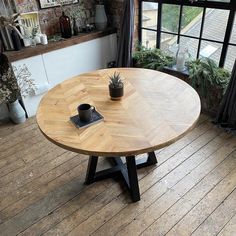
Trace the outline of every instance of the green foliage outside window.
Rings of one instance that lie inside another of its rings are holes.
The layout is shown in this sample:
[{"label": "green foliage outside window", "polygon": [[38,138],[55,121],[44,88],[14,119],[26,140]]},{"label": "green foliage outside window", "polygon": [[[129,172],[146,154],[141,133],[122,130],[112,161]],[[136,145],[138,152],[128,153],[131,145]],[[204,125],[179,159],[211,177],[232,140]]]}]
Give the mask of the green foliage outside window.
[{"label": "green foliage outside window", "polygon": [[[178,30],[179,21],[180,7],[177,5],[163,4],[162,21],[162,30],[165,30],[173,32],[177,32]],[[182,28],[183,28],[189,24],[193,20],[202,12],[202,8],[194,7],[185,7],[183,8],[182,23],[181,21]]]}]

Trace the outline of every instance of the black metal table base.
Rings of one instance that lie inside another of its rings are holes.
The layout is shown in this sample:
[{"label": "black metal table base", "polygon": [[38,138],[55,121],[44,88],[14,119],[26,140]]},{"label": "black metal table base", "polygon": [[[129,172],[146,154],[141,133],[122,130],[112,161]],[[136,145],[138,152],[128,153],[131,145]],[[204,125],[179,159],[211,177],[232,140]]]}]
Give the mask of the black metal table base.
[{"label": "black metal table base", "polygon": [[124,180],[126,184],[130,191],[131,197],[133,202],[136,202],[140,200],[140,195],[137,174],[137,169],[145,167],[156,164],[157,162],[156,156],[154,152],[150,152],[149,154],[148,152],[148,157],[144,159],[140,159],[136,160],[134,156],[127,156],[126,159],[126,163],[123,163],[123,162],[120,157],[110,157],[109,160],[111,160],[114,167],[112,167],[108,169],[96,172],[96,169],[98,161],[98,157],[96,156],[90,156],[88,164],[87,173],[86,177],[85,184],[90,184],[95,182],[98,181],[109,178],[113,178],[119,176],[123,177]]}]

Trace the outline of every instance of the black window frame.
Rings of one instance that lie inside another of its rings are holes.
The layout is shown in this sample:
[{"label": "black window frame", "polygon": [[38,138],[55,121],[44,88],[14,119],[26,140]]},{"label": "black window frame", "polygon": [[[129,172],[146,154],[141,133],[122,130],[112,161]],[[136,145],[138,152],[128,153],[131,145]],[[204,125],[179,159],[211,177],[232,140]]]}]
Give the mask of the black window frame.
[{"label": "black window frame", "polygon": [[[236,48],[236,43],[230,42],[231,34],[233,29],[234,21],[236,17],[236,0],[230,0],[230,2],[217,2],[213,1],[201,0],[191,2],[190,0],[139,0],[139,14],[138,25],[139,23],[138,30],[138,38],[139,42],[142,42],[142,30],[156,31],[157,35],[156,42],[156,47],[160,49],[161,43],[161,33],[171,34],[177,36],[177,43],[179,43],[180,37],[186,37],[195,39],[199,40],[198,45],[197,54],[197,58],[199,58],[201,46],[202,40],[210,42],[219,43],[222,45],[221,57],[220,55],[219,66],[223,68],[226,60],[227,52],[229,46],[235,46]],[[229,10],[229,15],[226,28],[223,42],[221,41],[209,39],[202,37],[203,33],[205,17],[206,9],[208,8],[225,10]],[[184,6],[200,7],[203,8],[202,20],[199,37],[182,34],[181,33],[182,11]],[[161,29],[162,21],[162,8],[163,4],[178,5],[180,6],[180,10],[179,23],[178,31],[177,33],[165,31]],[[151,29],[142,27],[142,15],[143,13],[142,4],[144,2],[158,3],[157,16],[157,29]]]}]

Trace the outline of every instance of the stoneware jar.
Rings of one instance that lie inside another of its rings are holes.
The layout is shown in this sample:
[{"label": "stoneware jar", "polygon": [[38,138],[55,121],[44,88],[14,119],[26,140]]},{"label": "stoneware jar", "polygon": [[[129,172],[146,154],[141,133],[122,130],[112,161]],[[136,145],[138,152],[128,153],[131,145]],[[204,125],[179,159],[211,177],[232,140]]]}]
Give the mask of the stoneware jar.
[{"label": "stoneware jar", "polygon": [[0,123],[4,123],[9,121],[9,111],[7,105],[5,103],[1,103],[3,104],[0,104]]},{"label": "stoneware jar", "polygon": [[13,122],[17,124],[24,123],[26,120],[26,115],[24,110],[18,101],[17,99],[15,102],[9,104],[10,117]]},{"label": "stoneware jar", "polygon": [[107,17],[105,11],[104,5],[96,5],[95,19],[95,23],[96,27],[98,30],[102,30],[106,29],[107,25]]}]

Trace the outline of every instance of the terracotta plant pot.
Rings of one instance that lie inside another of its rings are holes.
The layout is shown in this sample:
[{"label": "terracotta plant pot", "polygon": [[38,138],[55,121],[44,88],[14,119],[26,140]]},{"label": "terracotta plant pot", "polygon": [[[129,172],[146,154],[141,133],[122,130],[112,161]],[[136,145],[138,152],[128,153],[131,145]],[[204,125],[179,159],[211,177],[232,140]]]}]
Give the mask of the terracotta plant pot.
[{"label": "terracotta plant pot", "polygon": [[109,91],[111,99],[112,100],[116,100],[114,101],[121,100],[122,96],[123,98],[124,92],[124,86],[118,88],[114,88],[109,85]]}]

